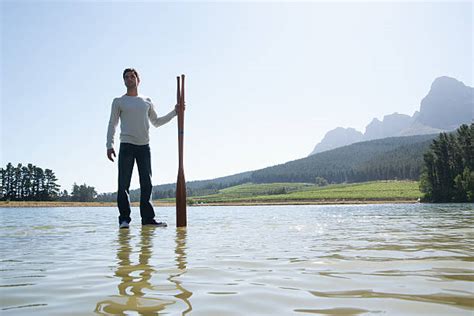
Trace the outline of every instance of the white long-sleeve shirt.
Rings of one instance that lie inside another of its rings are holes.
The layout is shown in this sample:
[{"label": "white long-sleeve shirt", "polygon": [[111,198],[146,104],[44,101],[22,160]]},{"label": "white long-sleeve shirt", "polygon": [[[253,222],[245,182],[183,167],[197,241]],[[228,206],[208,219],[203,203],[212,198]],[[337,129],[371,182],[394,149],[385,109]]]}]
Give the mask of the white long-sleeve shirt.
[{"label": "white long-sleeve shirt", "polygon": [[150,98],[142,96],[130,96],[124,95],[113,100],[110,118],[108,126],[106,147],[109,149],[114,147],[114,139],[116,128],[120,118],[120,142],[138,145],[144,145],[149,144],[149,121],[153,126],[158,127],[165,124],[177,115],[175,109],[162,117],[158,117],[153,104]]}]

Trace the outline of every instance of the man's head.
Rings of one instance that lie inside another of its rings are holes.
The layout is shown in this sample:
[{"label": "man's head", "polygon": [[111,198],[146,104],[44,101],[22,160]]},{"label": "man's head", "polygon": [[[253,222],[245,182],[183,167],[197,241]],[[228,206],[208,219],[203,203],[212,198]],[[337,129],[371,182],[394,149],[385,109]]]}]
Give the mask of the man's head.
[{"label": "man's head", "polygon": [[123,71],[123,76],[124,82],[126,87],[130,89],[131,88],[136,88],[138,85],[140,81],[139,75],[136,69],[132,68],[128,68]]}]

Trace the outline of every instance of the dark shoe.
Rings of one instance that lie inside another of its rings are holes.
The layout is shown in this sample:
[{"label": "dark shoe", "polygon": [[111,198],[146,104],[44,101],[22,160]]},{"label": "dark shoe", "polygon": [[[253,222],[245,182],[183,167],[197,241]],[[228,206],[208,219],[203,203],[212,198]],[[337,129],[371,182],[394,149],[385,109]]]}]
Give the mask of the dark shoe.
[{"label": "dark shoe", "polygon": [[122,229],[128,229],[129,227],[129,223],[126,221],[124,221],[120,223],[119,228]]},{"label": "dark shoe", "polygon": [[144,223],[141,224],[144,225],[148,225],[156,227],[167,227],[167,223],[163,222],[157,222],[154,220],[152,220],[152,221]]}]

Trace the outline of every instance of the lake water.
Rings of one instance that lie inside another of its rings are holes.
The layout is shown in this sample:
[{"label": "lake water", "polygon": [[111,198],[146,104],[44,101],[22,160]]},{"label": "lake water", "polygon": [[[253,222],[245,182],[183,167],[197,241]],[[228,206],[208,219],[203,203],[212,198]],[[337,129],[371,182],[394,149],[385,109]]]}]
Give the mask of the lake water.
[{"label": "lake water", "polygon": [[138,209],[133,209],[130,230],[118,230],[116,208],[0,208],[0,245],[2,252],[0,263],[0,315],[96,315],[251,315],[260,314],[285,315],[474,315],[474,205],[410,205],[207,207],[188,208],[188,229],[175,229],[175,208],[156,208],[156,213],[170,224],[168,228],[141,228]]}]

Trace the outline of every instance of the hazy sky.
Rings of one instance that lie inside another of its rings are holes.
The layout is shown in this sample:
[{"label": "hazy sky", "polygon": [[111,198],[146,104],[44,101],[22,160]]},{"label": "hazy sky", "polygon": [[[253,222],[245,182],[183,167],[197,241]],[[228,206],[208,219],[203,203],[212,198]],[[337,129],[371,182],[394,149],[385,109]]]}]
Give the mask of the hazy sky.
[{"label": "hazy sky", "polygon": [[[157,2],[1,1],[1,166],[32,163],[40,167],[54,169],[62,189],[70,190],[74,182],[95,186],[99,192],[116,191],[117,164],[107,160],[105,144],[112,99],[125,93],[121,75],[124,67],[136,67],[141,75],[140,93],[151,97],[161,115],[168,113],[176,101],[176,75],[186,73],[185,172],[187,181],[214,178],[282,163],[307,156],[328,130],[338,127],[354,127],[363,132],[365,127],[373,118],[396,112],[413,115],[436,77],[448,75],[473,87],[473,3],[469,2],[292,2]],[[177,124],[174,120],[165,126],[151,129],[153,184],[175,183],[177,174]],[[135,168],[132,188],[138,188],[138,176]]]}]

